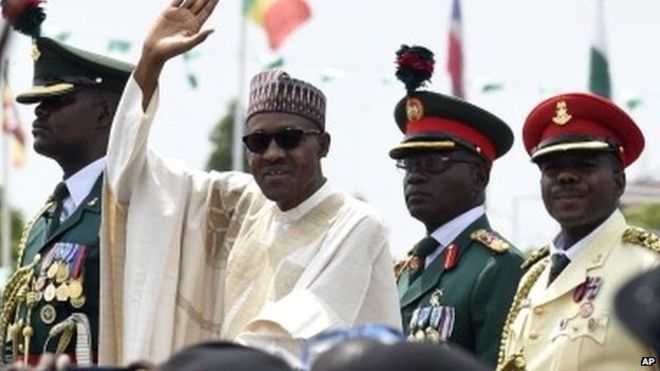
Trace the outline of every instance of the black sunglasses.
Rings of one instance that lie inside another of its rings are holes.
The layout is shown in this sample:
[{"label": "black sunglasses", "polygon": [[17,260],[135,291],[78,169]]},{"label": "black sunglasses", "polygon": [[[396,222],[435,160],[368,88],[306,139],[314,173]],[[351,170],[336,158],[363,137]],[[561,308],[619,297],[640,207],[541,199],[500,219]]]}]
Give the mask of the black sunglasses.
[{"label": "black sunglasses", "polygon": [[291,150],[297,148],[305,135],[318,135],[323,132],[320,130],[305,130],[293,128],[286,128],[286,129],[273,133],[269,133],[257,132],[245,135],[242,139],[247,148],[253,153],[262,154],[267,150],[273,138],[279,147],[284,150]]}]

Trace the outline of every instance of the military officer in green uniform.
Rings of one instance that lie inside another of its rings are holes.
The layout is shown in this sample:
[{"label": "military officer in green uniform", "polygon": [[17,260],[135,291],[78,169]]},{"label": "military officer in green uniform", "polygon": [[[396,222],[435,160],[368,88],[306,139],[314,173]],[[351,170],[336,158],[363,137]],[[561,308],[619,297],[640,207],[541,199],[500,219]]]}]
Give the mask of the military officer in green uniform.
[{"label": "military officer in green uniform", "polygon": [[67,353],[80,365],[93,364],[97,354],[99,291],[99,229],[101,217],[101,201],[102,175],[109,132],[117,104],[132,69],[131,65],[84,51],[45,37],[34,38],[32,54],[34,69],[33,87],[16,98],[19,103],[35,104],[35,120],[33,124],[34,148],[37,153],[55,160],[63,171],[63,179],[57,186],[45,205],[27,225],[20,243],[18,267],[8,282],[3,297],[2,315],[0,325],[0,339],[5,346],[2,362],[22,361],[34,365],[42,352]]},{"label": "military officer in green uniform", "polygon": [[[425,48],[404,46],[398,53],[399,70],[396,75],[405,82],[409,93],[395,107],[395,120],[405,136],[403,140],[390,151],[390,156],[397,161],[395,165],[406,173],[403,181],[405,201],[410,214],[425,225],[427,234],[410,252],[407,259],[396,265],[404,330],[412,341],[440,343],[447,341],[460,345],[491,367],[495,366],[501,330],[519,280],[523,273],[521,266],[523,260],[520,252],[490,227],[485,211],[485,193],[493,161],[506,153],[511,147],[513,140],[512,132],[504,122],[492,114],[463,100],[428,91],[417,91],[420,81],[428,78],[432,69],[432,53]],[[421,75],[418,81],[410,81]]]}]

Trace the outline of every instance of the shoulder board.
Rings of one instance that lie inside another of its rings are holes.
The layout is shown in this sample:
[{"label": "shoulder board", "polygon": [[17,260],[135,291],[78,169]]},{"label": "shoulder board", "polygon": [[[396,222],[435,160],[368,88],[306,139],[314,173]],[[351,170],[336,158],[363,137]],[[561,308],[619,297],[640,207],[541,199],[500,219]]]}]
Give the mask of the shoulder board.
[{"label": "shoulder board", "polygon": [[509,243],[504,240],[496,234],[485,229],[480,229],[473,232],[470,236],[471,239],[479,242],[485,246],[498,253],[502,253],[507,252],[510,246]]},{"label": "shoulder board", "polygon": [[530,253],[526,260],[525,260],[521,266],[521,268],[525,270],[527,269],[536,263],[550,254],[550,250],[548,245],[546,245]]},{"label": "shoulder board", "polygon": [[660,253],[660,238],[653,233],[638,227],[628,227],[622,236],[622,241],[625,242],[645,247],[655,252]]},{"label": "shoulder board", "polygon": [[394,266],[395,277],[397,281],[398,281],[400,277],[405,271],[409,266],[412,255],[413,249],[412,249],[408,251],[406,258],[395,261]]}]

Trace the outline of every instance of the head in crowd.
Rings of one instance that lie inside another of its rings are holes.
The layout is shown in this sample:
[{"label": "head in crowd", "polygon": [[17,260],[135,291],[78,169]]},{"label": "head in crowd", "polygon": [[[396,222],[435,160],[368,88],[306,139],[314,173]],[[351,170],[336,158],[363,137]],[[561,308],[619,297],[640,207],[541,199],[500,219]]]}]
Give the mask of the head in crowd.
[{"label": "head in crowd", "polygon": [[257,74],[251,81],[249,103],[246,122],[246,134],[243,141],[249,152],[249,163],[256,182],[266,197],[276,203],[282,211],[286,211],[297,206],[312,195],[324,184],[325,180],[322,170],[321,161],[328,153],[330,145],[330,136],[325,130],[325,116],[326,98],[320,90],[307,82],[290,77],[287,73],[277,70],[270,70]]},{"label": "head in crowd", "polygon": [[592,94],[568,93],[549,98],[537,105],[528,116],[523,127],[523,138],[525,147],[533,162],[537,164],[541,172],[541,188],[543,200],[548,212],[560,225],[571,243],[585,236],[609,217],[619,205],[619,199],[625,190],[626,180],[624,169],[638,158],[644,146],[644,138],[640,130],[630,116],[610,101]]},{"label": "head in crowd", "polygon": [[25,104],[35,104],[35,120],[33,124],[34,146],[35,151],[58,162],[65,172],[65,177],[75,172],[89,163],[105,155],[110,129],[119,99],[133,68],[130,64],[85,51],[46,37],[34,38],[32,54],[34,65],[33,86],[16,97],[17,102]]},{"label": "head in crowd", "polygon": [[513,143],[513,135],[506,123],[488,111],[460,99],[429,91],[417,90],[430,78],[433,71],[433,54],[427,49],[417,46],[409,47],[404,45],[397,53],[398,59],[397,77],[406,85],[407,95],[397,103],[394,114],[397,125],[404,135],[403,140],[390,151],[390,157],[397,161],[397,167],[405,171],[403,183],[406,204],[411,215],[425,224],[429,232],[468,210],[483,203],[493,161],[506,153]]}]

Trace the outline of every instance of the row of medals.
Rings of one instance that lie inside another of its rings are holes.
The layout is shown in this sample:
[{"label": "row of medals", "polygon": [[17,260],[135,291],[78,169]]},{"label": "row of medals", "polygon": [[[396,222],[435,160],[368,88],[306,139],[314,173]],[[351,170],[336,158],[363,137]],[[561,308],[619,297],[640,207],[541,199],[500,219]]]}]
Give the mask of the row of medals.
[{"label": "row of medals", "polygon": [[[86,302],[86,298],[83,294],[83,275],[80,271],[77,277],[73,277],[72,267],[69,262],[61,260],[55,260],[48,267],[41,267],[39,277],[35,278],[34,287],[37,294],[37,301],[44,300],[47,304],[43,305],[40,311],[40,317],[43,322],[47,324],[54,323],[56,316],[56,311],[54,306],[49,303],[58,302],[69,302],[72,307],[78,309],[82,307]],[[85,245],[76,245],[76,249],[80,248],[85,249]],[[57,249],[57,244],[52,248]],[[84,253],[84,251],[78,251],[78,253]]]}]

